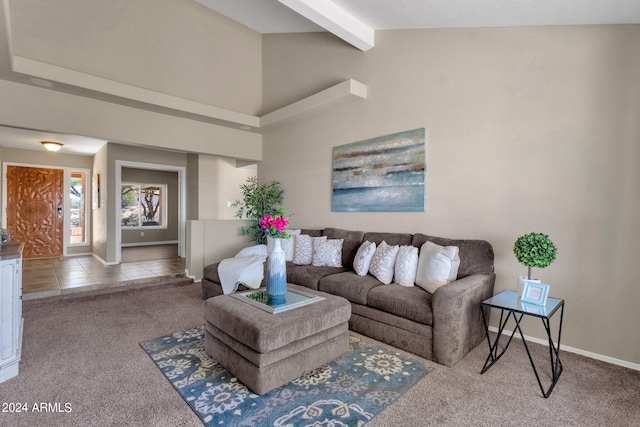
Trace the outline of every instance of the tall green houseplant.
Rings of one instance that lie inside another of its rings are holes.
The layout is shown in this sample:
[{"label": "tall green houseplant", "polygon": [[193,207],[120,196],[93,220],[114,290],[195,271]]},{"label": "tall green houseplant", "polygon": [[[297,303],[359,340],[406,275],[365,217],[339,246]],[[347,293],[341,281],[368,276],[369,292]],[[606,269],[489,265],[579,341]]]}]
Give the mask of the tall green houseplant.
[{"label": "tall green houseplant", "polygon": [[241,226],[241,232],[243,236],[249,236],[250,240],[258,244],[266,244],[267,240],[265,235],[261,232],[260,225],[260,220],[267,215],[276,215],[280,213],[280,209],[275,206],[282,204],[284,191],[278,181],[272,181],[267,183],[259,184],[257,177],[251,177],[247,179],[246,183],[241,185],[242,200],[236,200],[232,206],[237,209],[235,216],[240,219],[247,219],[249,223],[248,227]]},{"label": "tall green houseplant", "polygon": [[531,268],[546,268],[555,260],[557,252],[557,247],[546,234],[533,232],[519,237],[515,242],[513,250],[517,260],[522,264],[528,268],[528,279],[532,279],[531,272]]}]

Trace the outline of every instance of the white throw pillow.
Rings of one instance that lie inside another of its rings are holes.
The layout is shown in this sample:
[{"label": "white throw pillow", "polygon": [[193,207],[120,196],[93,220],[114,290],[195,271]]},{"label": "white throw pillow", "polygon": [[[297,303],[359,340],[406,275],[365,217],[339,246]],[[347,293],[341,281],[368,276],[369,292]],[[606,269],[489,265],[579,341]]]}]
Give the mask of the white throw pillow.
[{"label": "white throw pillow", "polygon": [[327,239],[320,241],[316,241],[313,246],[313,250],[312,265],[315,266],[342,267],[342,250],[344,239]]},{"label": "white throw pillow", "polygon": [[294,250],[293,263],[300,265],[309,265],[311,260],[312,254],[312,245],[311,236],[305,234],[301,234],[294,239]]},{"label": "white throw pillow", "polygon": [[[281,239],[281,247],[285,255],[285,261],[291,261],[293,260],[295,241],[295,236],[301,234],[301,229],[295,230],[288,230],[287,232],[291,237],[288,239]],[[273,237],[269,236],[267,238],[267,250],[270,254],[274,245],[273,241]]]},{"label": "white throw pillow", "polygon": [[376,244],[373,242],[366,241],[361,244],[355,256],[353,264],[355,273],[360,276],[366,276],[369,270],[371,261],[374,255],[376,248]]},{"label": "white throw pillow", "polygon": [[428,241],[421,247],[419,258],[416,281],[416,285],[433,294],[438,288],[456,280],[458,270],[460,262],[458,253],[460,248],[453,246],[444,247]]},{"label": "white throw pillow", "polygon": [[378,246],[371,261],[369,273],[375,277],[381,282],[385,284],[390,284],[393,278],[395,261],[399,249],[398,245],[390,246],[383,240]]},{"label": "white throw pillow", "polygon": [[291,236],[289,240],[290,244],[285,248],[283,248],[285,251],[286,261],[293,261],[294,248],[295,244],[295,238],[301,234],[301,230],[299,229],[295,229],[293,230],[288,230],[288,232]]},{"label": "white throw pillow", "polygon": [[318,237],[312,237],[308,235],[301,234],[297,236],[294,241],[294,248],[293,263],[300,265],[310,265],[312,261],[313,257],[313,246],[316,241],[326,240],[328,238],[326,236]]},{"label": "white throw pillow", "polygon": [[408,287],[413,287],[416,279],[419,255],[418,257],[418,248],[413,246],[401,246],[399,249],[395,264],[394,283]]}]

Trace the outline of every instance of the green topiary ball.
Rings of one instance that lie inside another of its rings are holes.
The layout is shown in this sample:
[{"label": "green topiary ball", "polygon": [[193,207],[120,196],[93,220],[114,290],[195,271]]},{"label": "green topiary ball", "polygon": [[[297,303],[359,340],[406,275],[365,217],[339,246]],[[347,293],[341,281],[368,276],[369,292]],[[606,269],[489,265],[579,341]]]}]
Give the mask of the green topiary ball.
[{"label": "green topiary ball", "polygon": [[555,260],[557,252],[557,248],[546,234],[533,232],[519,237],[516,241],[513,249],[517,260],[522,264],[530,268],[544,268],[548,266]]}]

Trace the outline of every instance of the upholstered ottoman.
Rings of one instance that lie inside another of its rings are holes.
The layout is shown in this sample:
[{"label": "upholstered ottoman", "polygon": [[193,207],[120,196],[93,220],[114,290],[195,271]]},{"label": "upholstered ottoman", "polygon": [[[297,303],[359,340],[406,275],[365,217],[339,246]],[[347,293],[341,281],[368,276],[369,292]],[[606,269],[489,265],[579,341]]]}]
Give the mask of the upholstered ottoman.
[{"label": "upholstered ottoman", "polygon": [[266,311],[231,295],[224,295],[211,298],[204,302],[205,336],[205,348],[207,353],[255,393],[262,395],[307,373],[346,353],[349,348],[348,323],[351,313],[350,303],[344,298],[289,284],[289,288],[325,298],[311,304],[274,314]]}]

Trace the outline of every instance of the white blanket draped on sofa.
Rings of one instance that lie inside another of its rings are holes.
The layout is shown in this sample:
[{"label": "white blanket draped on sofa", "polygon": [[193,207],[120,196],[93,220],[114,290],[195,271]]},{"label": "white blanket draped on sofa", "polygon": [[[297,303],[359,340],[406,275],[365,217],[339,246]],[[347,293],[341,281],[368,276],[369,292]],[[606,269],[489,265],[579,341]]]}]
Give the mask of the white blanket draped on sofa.
[{"label": "white blanket draped on sofa", "polygon": [[252,289],[259,288],[264,276],[264,263],[267,257],[267,249],[266,245],[256,245],[242,250],[233,258],[223,259],[218,266],[218,273],[224,294],[230,294],[236,291],[240,284]]}]

